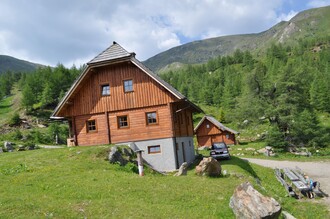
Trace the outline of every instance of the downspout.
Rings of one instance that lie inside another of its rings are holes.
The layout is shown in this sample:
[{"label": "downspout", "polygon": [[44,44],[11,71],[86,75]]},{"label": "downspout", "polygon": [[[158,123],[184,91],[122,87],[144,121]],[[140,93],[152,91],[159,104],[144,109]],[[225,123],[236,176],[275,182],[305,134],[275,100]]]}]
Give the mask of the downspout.
[{"label": "downspout", "polygon": [[176,169],[180,168],[179,167],[178,157],[177,152],[177,146],[176,148],[177,142],[175,134],[174,120],[173,109],[173,104],[171,103],[168,104],[169,107],[171,119],[172,132],[173,148],[174,155],[175,159]]},{"label": "downspout", "polygon": [[108,139],[108,144],[111,144],[111,137],[110,133],[109,118],[107,110],[105,113],[106,124]]}]

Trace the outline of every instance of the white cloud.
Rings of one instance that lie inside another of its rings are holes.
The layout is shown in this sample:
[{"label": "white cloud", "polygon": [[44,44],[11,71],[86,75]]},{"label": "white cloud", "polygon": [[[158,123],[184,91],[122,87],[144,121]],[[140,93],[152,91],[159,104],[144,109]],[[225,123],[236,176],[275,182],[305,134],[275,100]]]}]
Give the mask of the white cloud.
[{"label": "white cloud", "polygon": [[287,14],[283,14],[285,13],[280,14],[277,19],[277,22],[284,21],[288,21],[295,16],[298,12],[292,10]]},{"label": "white cloud", "polygon": [[[274,0],[270,1],[258,0],[208,0],[204,1],[196,0],[169,0],[165,1],[143,0],[129,0],[125,1],[117,0],[108,1],[104,0],[95,1],[89,0],[62,0],[52,1],[36,0],[32,2],[28,0],[21,0],[19,4],[12,0],[1,0],[0,5],[0,54],[5,54],[32,61],[37,61],[45,64],[56,65],[59,61],[69,67],[74,63],[78,66],[88,61],[116,41],[130,52],[136,52],[138,58],[142,61],[158,53],[192,40],[209,38],[224,35],[261,32],[269,28],[280,20],[286,20],[293,16],[297,10],[283,10],[284,0]],[[329,0],[325,1],[316,0],[309,3],[310,7],[319,4],[329,2]]]}]

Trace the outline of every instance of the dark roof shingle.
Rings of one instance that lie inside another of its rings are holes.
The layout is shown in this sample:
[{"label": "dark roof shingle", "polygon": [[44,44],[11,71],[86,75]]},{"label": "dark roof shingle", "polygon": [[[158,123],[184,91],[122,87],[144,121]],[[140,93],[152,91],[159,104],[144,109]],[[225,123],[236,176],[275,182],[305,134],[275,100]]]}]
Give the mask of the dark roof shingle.
[{"label": "dark roof shingle", "polygon": [[125,49],[115,42],[113,42],[113,44],[98,55],[86,64],[91,64],[100,62],[112,60],[129,57],[129,56],[134,55],[134,53],[130,53],[125,50]]}]

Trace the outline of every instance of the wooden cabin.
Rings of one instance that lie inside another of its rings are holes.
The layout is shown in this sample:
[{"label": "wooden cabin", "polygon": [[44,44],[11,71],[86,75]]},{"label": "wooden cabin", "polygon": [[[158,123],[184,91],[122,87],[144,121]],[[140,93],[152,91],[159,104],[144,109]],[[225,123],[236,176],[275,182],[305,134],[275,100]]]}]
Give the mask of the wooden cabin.
[{"label": "wooden cabin", "polygon": [[144,150],[143,159],[158,170],[167,171],[177,170],[183,162],[192,162],[195,157],[193,138],[194,133],[192,115],[195,112],[203,111],[179,92],[155,74],[135,58],[135,54],[128,52],[115,42],[111,46],[87,63],[86,67],[53,112],[51,119],[67,119],[69,123],[69,144],[83,146],[110,144],[129,144],[133,150]]},{"label": "wooden cabin", "polygon": [[225,126],[214,118],[215,117],[209,116],[204,116],[195,128],[194,131],[196,135],[198,144],[199,147],[204,146],[211,147],[214,142],[224,142],[228,145],[230,145],[237,144],[236,137],[236,136],[240,133],[236,131],[229,128]]}]

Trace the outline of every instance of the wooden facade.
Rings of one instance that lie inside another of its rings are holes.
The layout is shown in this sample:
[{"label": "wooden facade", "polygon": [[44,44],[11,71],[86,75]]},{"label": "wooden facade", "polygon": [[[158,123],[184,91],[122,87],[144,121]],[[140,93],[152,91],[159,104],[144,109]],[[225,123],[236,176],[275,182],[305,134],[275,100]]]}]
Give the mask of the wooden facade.
[{"label": "wooden facade", "polygon": [[196,127],[195,129],[195,133],[197,138],[198,146],[204,146],[211,147],[214,142],[224,142],[228,145],[238,144],[237,143],[235,135],[239,134],[238,132],[226,127],[215,119],[215,118],[208,116],[204,116],[202,120],[200,122]]},{"label": "wooden facade", "polygon": [[138,61],[133,53],[128,53],[121,47],[117,43],[112,46],[88,63],[86,68],[72,86],[66,95],[54,111],[52,118],[64,118],[69,120],[70,134],[76,145],[87,145],[114,144],[120,143],[149,141],[155,139],[174,139],[174,145],[177,138],[184,137],[192,138],[194,134],[192,115],[195,112],[202,112],[199,108],[188,100],[175,89],[155,75]]}]

